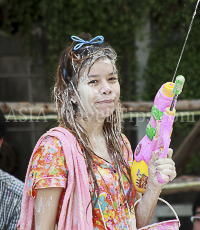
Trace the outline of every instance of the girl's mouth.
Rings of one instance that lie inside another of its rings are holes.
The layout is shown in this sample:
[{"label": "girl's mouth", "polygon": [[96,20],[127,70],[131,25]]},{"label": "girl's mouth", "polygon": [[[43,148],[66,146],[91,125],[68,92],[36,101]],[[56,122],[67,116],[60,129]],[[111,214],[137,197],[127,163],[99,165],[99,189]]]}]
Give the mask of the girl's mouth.
[{"label": "girl's mouth", "polygon": [[99,101],[96,103],[101,104],[109,104],[114,103],[114,100],[102,100],[104,101]]}]

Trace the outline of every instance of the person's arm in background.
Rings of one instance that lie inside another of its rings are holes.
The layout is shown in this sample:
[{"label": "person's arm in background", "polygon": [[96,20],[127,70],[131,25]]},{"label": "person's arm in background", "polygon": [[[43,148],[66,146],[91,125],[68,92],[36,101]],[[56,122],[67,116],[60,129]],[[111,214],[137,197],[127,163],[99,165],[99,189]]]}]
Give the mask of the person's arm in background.
[{"label": "person's arm in background", "polygon": [[8,223],[6,225],[6,230],[15,230],[15,229],[17,230],[18,221],[20,217],[21,203],[21,199],[17,200],[16,199],[16,204],[14,208],[13,207],[13,211],[9,218]]},{"label": "person's arm in background", "polygon": [[18,179],[6,172],[0,169],[0,228],[3,229],[9,230],[13,230],[17,229],[18,221],[20,216],[21,206],[23,187],[24,189],[24,183]]},{"label": "person's arm in background", "polygon": [[59,202],[62,191],[63,188],[57,188],[51,188],[37,189],[37,195],[34,201],[34,220],[35,230],[55,230],[56,217],[57,215]]}]

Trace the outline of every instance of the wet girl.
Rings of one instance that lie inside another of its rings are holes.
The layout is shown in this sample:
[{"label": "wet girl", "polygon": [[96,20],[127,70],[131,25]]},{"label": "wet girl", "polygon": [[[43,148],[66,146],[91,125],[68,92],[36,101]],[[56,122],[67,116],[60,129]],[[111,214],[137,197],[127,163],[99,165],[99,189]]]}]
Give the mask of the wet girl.
[{"label": "wet girl", "polygon": [[132,183],[130,169],[133,159],[133,154],[128,140],[121,132],[121,119],[120,88],[117,69],[115,64],[117,55],[111,47],[104,43],[104,39],[101,35],[93,39],[88,34],[80,37],[72,36],[73,43],[63,52],[58,66],[54,94],[60,125],[43,135],[38,142],[33,152],[27,173],[20,220],[20,229],[53,230],[99,230],[135,229],[148,225],[151,221],[157,200],[164,184],[159,184],[157,180],[156,171],[168,176],[171,181],[176,175],[174,163],[171,159],[160,159],[154,154],[149,164],[149,176],[147,189],[138,205],[134,209],[134,200],[140,195],[136,193]]}]

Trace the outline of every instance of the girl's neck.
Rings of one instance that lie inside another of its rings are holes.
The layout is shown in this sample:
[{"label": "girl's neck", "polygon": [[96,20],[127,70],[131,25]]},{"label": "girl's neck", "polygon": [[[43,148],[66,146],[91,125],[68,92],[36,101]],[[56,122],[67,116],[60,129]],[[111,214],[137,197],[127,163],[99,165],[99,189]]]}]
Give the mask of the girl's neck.
[{"label": "girl's neck", "polygon": [[103,132],[104,119],[102,122],[94,120],[90,120],[84,121],[82,119],[82,123],[80,120],[79,123],[85,130],[89,139],[90,145],[92,146],[90,146],[95,154],[105,160],[111,163],[112,161],[109,155],[106,142],[106,139]]},{"label": "girl's neck", "polygon": [[104,121],[98,121],[94,120],[90,119],[92,120],[86,120],[88,121],[83,120],[79,120],[78,122],[85,130],[90,140],[91,141],[97,139],[95,138],[103,137],[103,129]]}]

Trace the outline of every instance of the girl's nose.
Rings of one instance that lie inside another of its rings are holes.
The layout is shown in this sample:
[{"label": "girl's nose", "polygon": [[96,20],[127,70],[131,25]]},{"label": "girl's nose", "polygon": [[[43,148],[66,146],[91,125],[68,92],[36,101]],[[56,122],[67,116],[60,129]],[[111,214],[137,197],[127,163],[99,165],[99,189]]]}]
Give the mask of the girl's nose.
[{"label": "girl's nose", "polygon": [[109,84],[106,80],[103,80],[101,85],[100,94],[104,94],[108,95],[111,94],[112,90],[112,89]]}]

